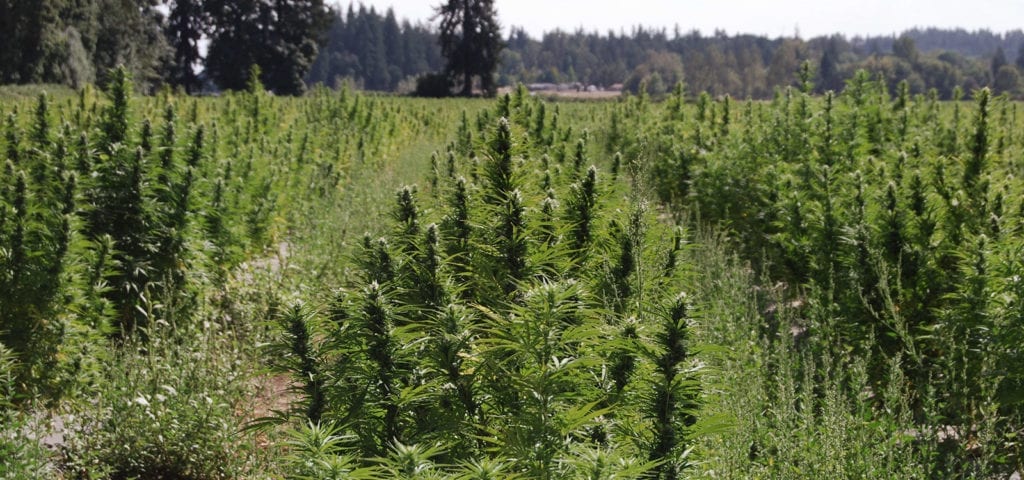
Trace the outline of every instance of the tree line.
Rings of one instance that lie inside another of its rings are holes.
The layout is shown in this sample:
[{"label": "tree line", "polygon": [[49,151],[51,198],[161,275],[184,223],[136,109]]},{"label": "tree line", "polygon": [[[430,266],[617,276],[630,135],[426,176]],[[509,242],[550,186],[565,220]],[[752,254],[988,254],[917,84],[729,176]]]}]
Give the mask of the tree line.
[{"label": "tree line", "polygon": [[[805,61],[811,62],[816,92],[839,91],[856,72],[863,69],[886,82],[894,93],[900,81],[907,80],[912,94],[923,94],[934,88],[939,99],[953,99],[956,86],[968,91],[990,85],[997,93],[1021,94],[1024,65],[1024,32],[1014,31],[999,35],[988,31],[911,29],[898,36],[860,37],[829,36],[806,39],[724,34],[721,30],[711,35],[637,27],[628,32],[552,31],[536,39],[521,28],[512,28],[505,40],[496,74],[497,85],[521,83],[577,83],[607,87],[620,83],[635,92],[644,81],[650,93],[667,93],[678,80],[685,80],[692,90],[744,98],[771,98],[776,87],[795,86],[796,73]],[[436,25],[398,21],[394,12],[349,4],[347,10],[334,13],[325,42],[306,82],[333,86],[346,80],[366,90],[412,92],[416,78],[445,68]]]},{"label": "tree line", "polygon": [[635,91],[645,82],[650,93],[667,93],[679,79],[684,79],[692,90],[744,98],[770,98],[777,87],[795,86],[795,74],[806,60],[811,63],[816,92],[839,91],[858,70],[865,70],[884,80],[893,92],[901,80],[907,80],[912,94],[925,93],[932,89],[943,99],[953,98],[955,87],[960,86],[968,91],[990,85],[998,93],[1020,94],[1024,59],[1024,36],[1014,31],[998,38],[1017,39],[1015,50],[1010,50],[1001,43],[986,51],[977,50],[959,51],[934,47],[944,32],[957,41],[964,37],[988,38],[994,34],[982,31],[968,34],[960,30],[911,30],[897,37],[852,38],[836,35],[808,39],[767,37],[750,35],[727,35],[720,30],[709,36],[696,31],[687,33],[638,27],[629,32],[549,32],[537,40],[521,29],[512,29],[500,72],[501,82],[549,83],[577,82],[602,86],[623,83],[627,89]]},{"label": "tree line", "polygon": [[[939,99],[952,99],[957,85],[966,91],[989,86],[999,93],[1021,94],[1024,66],[1024,31],[997,34],[985,30],[970,32],[960,29],[911,29],[898,36],[859,37],[827,36],[808,39],[726,34],[720,30],[711,35],[637,27],[628,32],[552,31],[537,38],[514,26],[506,37],[496,73],[498,85],[521,83],[578,83],[608,87],[620,83],[635,92],[643,82],[651,93],[667,93],[678,80],[685,80],[692,90],[744,98],[771,98],[776,87],[795,86],[795,74],[806,60],[812,65],[816,92],[837,91],[860,69],[884,80],[894,93],[900,81],[907,80],[912,94],[923,94],[934,88]],[[382,14],[371,7],[349,5],[347,13],[335,12],[327,39],[307,81],[332,86],[345,80],[369,90],[410,92],[417,77],[443,68],[444,60],[434,25],[399,22],[391,8]]]},{"label": "tree line", "polygon": [[377,12],[375,8],[361,5],[357,8],[350,4],[345,12],[340,11],[335,14],[326,35],[321,54],[317,58],[309,72],[308,81],[332,86],[340,80],[346,79],[367,90],[393,91],[409,87],[410,83],[405,81],[431,71],[438,71],[443,68],[444,62],[438,42],[436,30],[423,23],[411,24],[407,19],[399,23],[393,10],[389,9],[383,14]]},{"label": "tree line", "polygon": [[498,81],[496,74],[505,44],[497,18],[493,0],[448,1],[436,7],[437,28],[428,23],[411,24],[407,19],[399,23],[392,8],[381,14],[371,6],[349,4],[347,10],[340,9],[335,11],[322,48],[307,78],[307,83],[334,86],[347,81],[362,89],[408,93],[415,91],[422,96],[448,96],[456,89],[463,95],[471,95],[475,85],[488,94],[496,92]]},{"label": "tree line", "polygon": [[[445,59],[461,57],[454,49],[446,53],[441,46],[461,37],[459,25],[443,43],[444,25],[400,21],[392,9],[382,12],[360,4],[334,9],[317,0],[0,0],[0,83],[104,84],[112,68],[123,63],[143,91],[170,84],[194,93],[204,88],[244,89],[251,64],[261,67],[260,81],[277,94],[297,94],[316,82],[331,86],[346,81],[367,90],[409,93],[430,72],[448,71],[447,86],[467,92],[464,80],[455,78]],[[778,87],[794,86],[794,74],[805,61],[811,65],[815,92],[838,91],[860,69],[882,79],[892,92],[905,79],[912,95],[933,92],[940,99],[954,99],[957,85],[967,92],[983,87],[1016,96],[1024,93],[1024,31],[998,32],[913,28],[898,36],[861,37],[825,36],[808,39],[737,35],[635,27],[627,32],[552,31],[536,38],[515,27],[503,38],[484,38],[492,45],[481,52],[501,52],[493,74],[477,72],[483,90],[518,83],[576,83],[606,87],[622,83],[627,90],[638,91],[642,83],[653,94],[667,93],[678,80],[685,80],[691,90],[744,98],[770,98]],[[495,62],[483,56],[470,64]],[[208,41],[205,55],[199,46]]]}]

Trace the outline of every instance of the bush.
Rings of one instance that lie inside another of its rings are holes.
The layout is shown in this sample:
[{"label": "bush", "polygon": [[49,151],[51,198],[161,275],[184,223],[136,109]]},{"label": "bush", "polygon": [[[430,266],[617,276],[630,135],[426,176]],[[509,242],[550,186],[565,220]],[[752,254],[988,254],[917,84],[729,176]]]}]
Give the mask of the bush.
[{"label": "bush", "polygon": [[108,376],[101,380],[94,401],[79,407],[68,427],[66,457],[66,467],[70,478],[137,478],[216,479],[241,477],[248,458],[244,435],[237,431],[242,420],[234,413],[240,410],[239,399],[245,398],[247,385],[237,360],[241,354],[225,335],[215,330],[171,334],[168,329],[158,328],[153,331],[146,347],[131,341],[103,367]]},{"label": "bush", "polygon": [[449,78],[442,73],[427,73],[417,78],[414,96],[433,98],[443,98],[451,96],[451,82]]}]

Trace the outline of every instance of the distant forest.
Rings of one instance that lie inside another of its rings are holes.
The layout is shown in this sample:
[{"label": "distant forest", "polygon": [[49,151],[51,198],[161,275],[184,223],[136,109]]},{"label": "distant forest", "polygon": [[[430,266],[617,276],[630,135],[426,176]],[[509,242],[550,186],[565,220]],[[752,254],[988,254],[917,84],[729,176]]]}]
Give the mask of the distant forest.
[{"label": "distant forest", "polygon": [[[395,13],[355,4],[330,10],[324,0],[255,0],[241,3],[222,0],[40,0],[36,2],[0,0],[0,83],[61,83],[73,86],[105,82],[113,66],[125,65],[142,91],[153,91],[166,85],[181,86],[189,91],[244,88],[251,64],[262,66],[261,79],[269,90],[284,94],[300,93],[306,86],[348,84],[367,90],[407,93],[414,90],[417,76],[444,69],[436,25],[399,20]],[[1005,32],[915,29],[891,36],[863,37],[770,38],[759,36],[635,27],[617,32],[555,31],[534,39],[521,28],[510,29],[498,74],[498,85],[525,83],[573,84],[606,88],[619,84],[634,92],[644,83],[651,94],[665,93],[682,79],[691,91],[745,98],[769,98],[780,87],[796,84],[797,72],[805,61],[811,66],[815,91],[838,90],[860,69],[885,80],[892,92],[905,79],[913,95],[933,91],[941,99],[953,98],[958,85],[967,94],[983,85],[1019,98],[1024,96],[1024,30]],[[200,45],[207,45],[205,58],[200,55]]]},{"label": "distant forest", "polygon": [[[925,93],[934,88],[941,99],[952,98],[957,85],[967,92],[985,86],[1016,96],[1021,95],[1024,64],[1024,31],[1016,30],[1001,34],[983,30],[911,29],[897,36],[862,37],[770,38],[751,35],[727,35],[720,31],[704,36],[700,32],[635,27],[627,32],[550,31],[537,40],[518,27],[511,30],[499,69],[499,84],[508,85],[519,83],[577,83],[605,88],[619,83],[635,91],[645,79],[649,92],[657,94],[670,90],[678,80],[684,80],[691,91],[746,98],[769,98],[776,88],[794,84],[802,62],[809,61],[814,71],[815,91],[838,90],[860,68],[884,79],[894,93],[900,81],[907,80],[912,94]],[[306,81],[310,83],[322,83],[331,86],[346,80],[365,90],[411,91],[415,76],[444,67],[431,25],[400,23],[391,9],[382,14],[371,7],[350,5],[346,10],[336,13],[321,51]]]}]

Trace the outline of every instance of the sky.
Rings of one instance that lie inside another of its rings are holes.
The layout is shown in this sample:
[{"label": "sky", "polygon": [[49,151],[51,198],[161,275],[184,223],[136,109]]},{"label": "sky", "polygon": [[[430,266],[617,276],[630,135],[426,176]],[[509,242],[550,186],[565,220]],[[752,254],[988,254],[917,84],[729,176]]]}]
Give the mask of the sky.
[{"label": "sky", "polygon": [[[520,26],[535,37],[557,28],[572,32],[578,28],[606,33],[610,30],[629,32],[632,26],[665,27],[671,35],[677,24],[684,34],[696,29],[709,36],[719,28],[729,34],[748,33],[777,37],[791,37],[798,33],[801,39],[841,32],[848,37],[870,35],[891,35],[915,27],[960,27],[968,30],[987,29],[998,33],[1024,28],[1024,0],[847,0],[841,1],[813,0],[494,0],[502,27]],[[367,7],[372,6],[382,13],[391,6],[399,20],[406,18],[413,22],[430,20],[434,7],[444,0],[361,0]],[[350,0],[333,0],[346,9]]]}]

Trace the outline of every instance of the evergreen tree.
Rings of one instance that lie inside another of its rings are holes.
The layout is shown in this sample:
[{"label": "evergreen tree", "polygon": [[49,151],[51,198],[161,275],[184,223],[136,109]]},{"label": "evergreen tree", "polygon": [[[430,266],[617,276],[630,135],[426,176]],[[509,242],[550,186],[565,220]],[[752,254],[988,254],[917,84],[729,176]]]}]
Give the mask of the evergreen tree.
[{"label": "evergreen tree", "polygon": [[359,46],[358,51],[362,53],[362,62],[365,87],[372,90],[384,90],[389,88],[391,81],[386,54],[387,52],[384,41],[381,22],[377,21],[377,12],[371,7],[368,14],[362,5],[359,14],[356,38]]},{"label": "evergreen tree", "polygon": [[322,0],[213,0],[206,4],[213,28],[206,66],[209,73],[222,88],[237,90],[245,88],[250,65],[258,65],[262,73],[260,80],[269,89],[279,94],[294,95],[304,91],[304,78],[318,52],[318,43],[328,24],[329,14]]},{"label": "evergreen tree", "polygon": [[1000,47],[996,49],[996,50],[992,57],[990,67],[993,80],[997,75],[999,71],[1003,66],[1007,65],[1007,61],[1005,53],[1003,49]]},{"label": "evergreen tree", "polygon": [[404,45],[402,41],[402,33],[392,8],[388,8],[382,25],[381,34],[388,66],[388,74],[390,78],[390,82],[389,89],[394,89],[399,81],[405,76],[403,69],[396,61],[401,61],[404,57]]},{"label": "evergreen tree", "polygon": [[919,52],[913,38],[908,35],[904,34],[893,43],[892,50],[894,55],[911,63],[916,63],[919,59]]},{"label": "evergreen tree", "polygon": [[174,60],[169,73],[169,82],[174,85],[180,85],[188,92],[195,92],[202,86],[194,69],[201,60],[199,49],[199,42],[202,38],[208,22],[200,1],[194,0],[171,0],[168,22],[166,29],[166,34],[174,52]]},{"label": "evergreen tree", "polygon": [[454,80],[462,79],[461,95],[469,97],[472,93],[473,77],[479,77],[482,90],[489,95],[496,93],[495,73],[497,69],[501,51],[505,46],[502,40],[493,0],[450,0],[438,8],[437,13],[441,17],[440,36],[441,51],[447,60],[446,73]]},{"label": "evergreen tree", "polygon": [[436,33],[424,24],[412,24],[406,20],[399,23],[390,9],[383,16],[373,8],[361,6],[357,9],[351,4],[344,14],[340,10],[334,15],[323,46],[306,81],[310,83],[322,83],[333,86],[342,78],[350,79],[367,90],[396,90],[403,79],[438,70],[443,67]]},{"label": "evergreen tree", "polygon": [[843,83],[843,79],[839,70],[839,46],[841,38],[831,37],[827,42],[819,64],[818,73],[819,80],[817,85],[820,92],[830,91],[837,92],[842,90]]}]

